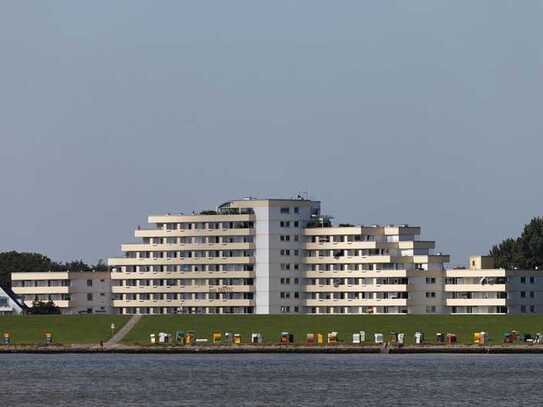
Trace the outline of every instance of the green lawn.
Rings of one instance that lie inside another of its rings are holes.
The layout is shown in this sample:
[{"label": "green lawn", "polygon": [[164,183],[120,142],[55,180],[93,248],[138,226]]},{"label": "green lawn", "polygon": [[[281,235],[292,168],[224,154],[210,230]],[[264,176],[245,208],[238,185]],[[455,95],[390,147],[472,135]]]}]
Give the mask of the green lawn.
[{"label": "green lawn", "polygon": [[4,332],[9,332],[12,339],[12,343],[19,344],[32,344],[45,342],[45,333],[49,332],[53,334],[53,342],[58,343],[69,344],[74,343],[78,344],[93,343],[98,343],[102,340],[108,340],[111,336],[111,323],[114,323],[116,327],[115,332],[128,321],[127,317],[122,316],[100,315],[35,315],[33,316],[0,316],[0,343],[3,343],[3,336]]},{"label": "green lawn", "polygon": [[352,333],[362,330],[366,331],[367,339],[372,340],[374,333],[379,332],[387,336],[392,331],[406,333],[407,344],[414,342],[414,333],[418,330],[423,331],[427,342],[434,342],[436,332],[456,334],[459,343],[471,345],[474,331],[485,331],[489,333],[494,344],[502,344],[504,332],[514,329],[522,333],[530,333],[543,332],[543,316],[418,316],[414,315],[400,316],[272,316],[263,315],[241,316],[224,315],[217,316],[174,316],[145,316],[124,339],[124,343],[133,343],[148,344],[150,333],[166,332],[174,335],[177,330],[187,331],[194,330],[197,338],[210,338],[212,330],[242,334],[242,342],[249,342],[251,332],[258,332],[263,335],[265,343],[278,343],[281,331],[287,331],[294,334],[296,343],[304,343],[306,333],[312,332],[325,334],[330,331],[338,331],[340,340],[346,343],[352,342]]}]

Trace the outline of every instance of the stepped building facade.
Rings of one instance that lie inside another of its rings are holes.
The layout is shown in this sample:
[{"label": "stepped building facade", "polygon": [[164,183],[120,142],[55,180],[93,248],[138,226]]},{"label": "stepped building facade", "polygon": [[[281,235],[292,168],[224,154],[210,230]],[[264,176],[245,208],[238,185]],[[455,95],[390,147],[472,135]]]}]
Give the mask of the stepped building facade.
[{"label": "stepped building facade", "polygon": [[213,314],[367,314],[445,313],[443,293],[439,288],[444,278],[444,265],[449,259],[447,255],[433,254],[434,242],[418,240],[421,228],[406,225],[368,226],[332,225],[330,218],[321,214],[320,202],[303,199],[242,199],[221,204],[216,210],[191,215],[173,214],[149,217],[150,228],[135,230],[139,243],[122,245],[123,257],[110,259],[113,300],[113,308],[120,314],[167,314],[180,313]]},{"label": "stepped building facade", "polygon": [[469,267],[445,268],[450,256],[435,252],[435,242],[421,239],[421,227],[406,225],[334,225],[329,217],[322,214],[320,202],[306,199],[251,199],[228,201],[215,209],[196,213],[149,216],[147,228],[137,228],[135,235],[137,242],[120,246],[123,256],[108,259],[110,272],[12,273],[13,291],[30,307],[34,301],[52,301],[65,313],[169,314],[480,314],[543,313],[543,273],[539,270],[507,270],[495,268],[492,258],[481,256],[470,258]]}]

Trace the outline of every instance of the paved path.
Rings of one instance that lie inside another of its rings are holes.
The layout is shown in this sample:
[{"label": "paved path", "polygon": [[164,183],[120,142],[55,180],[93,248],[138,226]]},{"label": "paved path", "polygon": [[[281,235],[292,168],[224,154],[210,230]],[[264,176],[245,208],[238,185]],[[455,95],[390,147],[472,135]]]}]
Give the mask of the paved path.
[{"label": "paved path", "polygon": [[111,339],[104,343],[104,347],[109,347],[118,344],[130,331],[138,322],[141,319],[142,315],[135,315],[131,317],[131,318]]}]

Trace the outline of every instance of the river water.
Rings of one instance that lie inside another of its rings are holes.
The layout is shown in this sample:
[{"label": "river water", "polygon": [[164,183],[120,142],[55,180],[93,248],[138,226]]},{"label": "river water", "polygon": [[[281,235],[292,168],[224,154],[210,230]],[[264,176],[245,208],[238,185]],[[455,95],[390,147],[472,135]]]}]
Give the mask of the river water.
[{"label": "river water", "polygon": [[29,406],[316,406],[502,406],[543,406],[543,356],[537,355],[326,355],[312,354],[178,355],[64,354],[50,355],[36,354],[0,354],[0,406],[12,407]]}]

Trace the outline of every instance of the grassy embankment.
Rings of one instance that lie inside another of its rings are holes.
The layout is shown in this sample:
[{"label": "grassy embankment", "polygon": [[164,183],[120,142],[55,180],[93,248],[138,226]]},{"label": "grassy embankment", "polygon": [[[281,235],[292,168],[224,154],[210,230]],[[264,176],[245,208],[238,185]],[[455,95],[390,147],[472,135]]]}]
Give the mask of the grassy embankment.
[{"label": "grassy embankment", "polygon": [[174,335],[177,330],[187,331],[194,330],[197,338],[211,338],[212,330],[242,334],[242,343],[250,342],[250,333],[259,332],[264,336],[264,343],[278,343],[281,331],[287,331],[294,334],[296,343],[304,343],[307,332],[326,334],[331,331],[337,331],[341,342],[351,343],[353,333],[362,330],[366,331],[367,340],[373,342],[373,334],[379,332],[389,337],[390,332],[402,332],[406,334],[406,343],[411,345],[414,341],[413,335],[417,331],[423,331],[427,342],[435,342],[435,333],[456,333],[459,344],[472,344],[473,333],[477,331],[485,331],[489,333],[493,344],[503,344],[503,334],[513,329],[523,333],[543,332],[543,316],[419,316],[413,315],[403,316],[257,316],[239,316],[223,315],[219,316],[145,316],[124,339],[124,343],[148,344],[150,333],[166,332]]},{"label": "grassy embankment", "polygon": [[101,340],[106,341],[112,336],[111,324],[115,323],[115,333],[128,321],[128,317],[121,316],[103,315],[36,315],[34,316],[0,316],[0,343],[3,343],[3,336],[4,332],[9,332],[12,339],[12,343],[19,344],[41,344],[45,343],[45,332],[53,333],[53,342],[64,344],[82,344],[99,343]]}]

